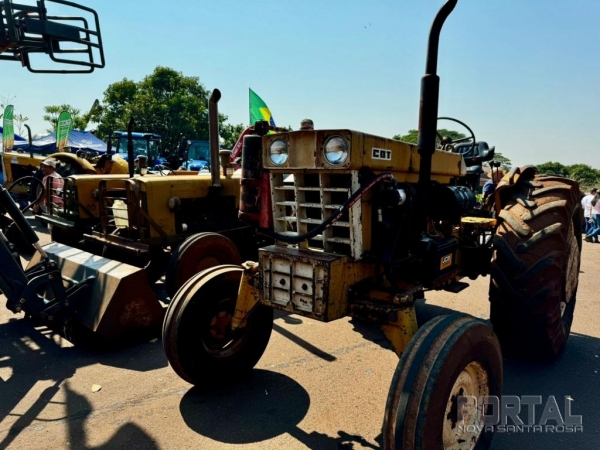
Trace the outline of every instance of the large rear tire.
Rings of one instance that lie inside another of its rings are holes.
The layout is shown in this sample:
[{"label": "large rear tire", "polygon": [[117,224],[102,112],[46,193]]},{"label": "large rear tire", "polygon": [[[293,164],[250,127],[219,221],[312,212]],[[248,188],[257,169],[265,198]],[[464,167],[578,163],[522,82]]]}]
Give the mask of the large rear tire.
[{"label": "large rear tire", "polygon": [[234,312],[243,268],[231,265],[222,265],[205,270],[195,275],[180,288],[169,305],[163,325],[163,343],[168,360],[175,372],[183,379],[203,389],[208,389],[231,380],[242,378],[256,365],[267,346],[273,326],[273,310],[261,304],[257,305],[247,318],[245,327],[232,331],[231,322]]},{"label": "large rear tire", "polygon": [[[397,366],[388,395],[383,426],[383,450],[403,449],[407,450],[444,449],[463,450],[488,449],[494,433],[484,430],[483,408],[464,411],[459,416],[459,407],[470,405],[461,401],[467,398],[479,398],[483,396],[500,396],[502,391],[503,367],[500,345],[491,327],[479,320],[456,314],[434,318],[425,324],[410,341]],[[487,405],[485,413],[489,416],[491,405]]]},{"label": "large rear tire", "polygon": [[217,233],[204,232],[192,235],[182,242],[180,246],[173,252],[167,265],[165,276],[165,286],[169,297],[173,298],[180,287],[193,276],[201,271],[211,267],[227,264],[238,265],[242,263],[241,257],[234,243],[226,237]]},{"label": "large rear tire", "polygon": [[501,221],[494,238],[494,254],[491,266],[491,277],[489,293],[492,324],[505,350],[514,356],[542,360],[555,360],[564,349],[569,336],[575,307],[580,265],[582,227],[579,188],[576,182],[555,176],[536,176],[526,180],[519,180],[499,215]]}]

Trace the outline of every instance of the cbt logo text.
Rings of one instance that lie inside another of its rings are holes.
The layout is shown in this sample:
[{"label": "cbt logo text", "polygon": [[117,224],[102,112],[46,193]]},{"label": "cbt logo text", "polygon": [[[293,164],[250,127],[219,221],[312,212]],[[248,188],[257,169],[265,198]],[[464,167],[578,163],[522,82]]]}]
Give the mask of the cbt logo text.
[{"label": "cbt logo text", "polygon": [[392,157],[392,153],[391,150],[375,148],[372,148],[372,159],[385,160],[391,161]]},{"label": "cbt logo text", "polygon": [[582,415],[572,415],[571,406],[574,400],[566,395],[562,412],[554,396],[549,396],[546,401],[540,396],[484,396],[477,398],[473,396],[458,396],[457,401],[457,419],[459,431],[472,433],[487,432],[535,432],[566,433],[583,432]]}]

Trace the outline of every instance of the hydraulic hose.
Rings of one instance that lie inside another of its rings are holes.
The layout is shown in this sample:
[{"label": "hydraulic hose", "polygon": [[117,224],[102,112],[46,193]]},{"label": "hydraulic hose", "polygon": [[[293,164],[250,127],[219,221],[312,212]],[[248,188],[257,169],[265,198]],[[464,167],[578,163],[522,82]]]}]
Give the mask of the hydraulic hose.
[{"label": "hydraulic hose", "polygon": [[312,238],[339,220],[345,212],[349,210],[363,195],[375,185],[386,179],[390,179],[393,177],[391,173],[388,173],[379,175],[362,187],[349,197],[349,199],[342,205],[330,216],[318,226],[307,233],[302,235],[294,236],[283,235],[266,229],[259,229],[258,232],[266,236],[282,242],[291,243],[299,243]]}]

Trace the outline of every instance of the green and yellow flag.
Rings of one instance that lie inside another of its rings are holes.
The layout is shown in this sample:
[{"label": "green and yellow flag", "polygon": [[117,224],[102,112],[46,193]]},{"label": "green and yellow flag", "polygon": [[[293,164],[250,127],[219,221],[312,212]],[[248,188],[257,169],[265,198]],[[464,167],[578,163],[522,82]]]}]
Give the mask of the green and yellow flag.
[{"label": "green and yellow flag", "polygon": [[68,145],[69,137],[73,122],[70,112],[64,111],[59,114],[58,121],[56,132],[56,148],[59,152]]},{"label": "green and yellow flag", "polygon": [[249,101],[250,121],[250,125],[254,125],[256,121],[263,120],[268,121],[271,126],[276,126],[272,115],[269,109],[263,100],[251,89],[249,89]]},{"label": "green and yellow flag", "polygon": [[13,118],[14,110],[13,105],[7,105],[4,111],[3,120],[3,149],[8,150],[12,149],[14,145],[14,127]]}]

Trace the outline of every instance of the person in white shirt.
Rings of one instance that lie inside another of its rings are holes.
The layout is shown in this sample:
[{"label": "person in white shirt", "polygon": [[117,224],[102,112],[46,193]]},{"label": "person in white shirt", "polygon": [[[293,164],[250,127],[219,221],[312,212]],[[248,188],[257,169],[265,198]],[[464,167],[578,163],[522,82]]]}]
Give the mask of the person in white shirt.
[{"label": "person in white shirt", "polygon": [[585,223],[585,234],[588,235],[591,230],[596,227],[594,223],[593,224],[593,219],[591,211],[592,209],[592,201],[595,196],[597,192],[596,188],[591,189],[591,193],[583,197],[581,201],[581,205],[584,213]]},{"label": "person in white shirt", "polygon": [[597,193],[594,197],[591,202],[591,216],[593,224],[592,228],[588,232],[585,239],[588,242],[600,243],[598,237],[600,234],[600,195]]}]

